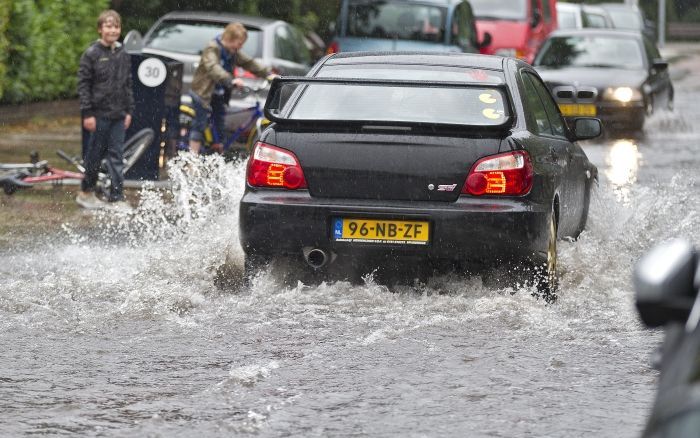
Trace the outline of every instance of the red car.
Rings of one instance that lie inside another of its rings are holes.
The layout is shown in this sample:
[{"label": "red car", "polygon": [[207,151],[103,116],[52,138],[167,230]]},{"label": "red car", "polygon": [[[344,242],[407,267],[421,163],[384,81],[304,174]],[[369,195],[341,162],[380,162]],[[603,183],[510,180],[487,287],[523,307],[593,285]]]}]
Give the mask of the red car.
[{"label": "red car", "polygon": [[480,48],[481,53],[519,58],[529,63],[533,61],[535,54],[548,35],[558,28],[556,8],[556,0],[470,0],[476,19],[476,25],[480,41],[486,32],[491,33],[491,43]]}]

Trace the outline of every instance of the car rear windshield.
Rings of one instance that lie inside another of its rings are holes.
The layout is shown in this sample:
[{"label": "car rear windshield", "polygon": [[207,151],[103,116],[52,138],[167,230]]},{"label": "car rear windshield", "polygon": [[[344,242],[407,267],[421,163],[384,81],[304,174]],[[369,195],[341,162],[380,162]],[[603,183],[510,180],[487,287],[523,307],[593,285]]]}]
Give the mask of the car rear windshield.
[{"label": "car rear windshield", "polygon": [[[226,23],[216,23],[205,21],[179,20],[168,20],[160,23],[149,36],[144,45],[150,48],[187,54],[198,55],[211,40],[223,32]],[[245,53],[255,58],[261,58],[261,46],[262,33],[259,29],[247,28],[248,38],[241,50]]]},{"label": "car rear windshield", "polygon": [[605,36],[574,36],[570,37],[560,37],[550,38],[545,44],[535,61],[535,65],[555,68],[570,67],[586,67],[640,69],[644,67],[644,59],[640,45],[636,39],[632,38]]},{"label": "car rear windshield", "polygon": [[445,35],[447,10],[443,7],[402,1],[372,0],[351,0],[348,7],[347,36],[420,41],[428,41],[439,42],[443,40]]},{"label": "car rear windshield", "polygon": [[508,119],[507,98],[501,88],[488,86],[440,85],[433,82],[417,83],[344,83],[340,81],[335,83],[309,83],[287,82],[268,101],[268,109],[277,96],[293,96],[289,105],[280,104],[280,114],[291,120],[347,121],[364,122],[390,122],[428,124],[445,124],[467,126],[502,126]]},{"label": "car rear windshield", "polygon": [[526,19],[527,15],[527,4],[529,0],[470,0],[474,15],[478,19],[496,19],[522,21]]}]

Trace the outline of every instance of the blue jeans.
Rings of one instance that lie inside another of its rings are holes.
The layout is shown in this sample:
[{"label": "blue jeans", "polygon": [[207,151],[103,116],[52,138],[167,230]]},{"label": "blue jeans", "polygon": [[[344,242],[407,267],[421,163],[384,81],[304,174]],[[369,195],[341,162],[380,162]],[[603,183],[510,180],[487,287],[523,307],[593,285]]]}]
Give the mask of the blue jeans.
[{"label": "blue jeans", "polygon": [[90,136],[84,159],[85,175],[81,184],[82,191],[94,191],[97,182],[102,160],[106,158],[108,171],[111,179],[111,188],[108,201],[112,202],[124,199],[123,188],[124,181],[123,166],[123,156],[125,135],[124,118],[116,119],[96,118],[96,129]]},{"label": "blue jeans", "polygon": [[227,102],[225,96],[213,94],[210,107],[205,106],[201,98],[197,94],[190,92],[192,99],[192,104],[195,111],[195,117],[191,125],[189,139],[195,141],[204,142],[204,132],[206,129],[211,116],[214,127],[213,132],[213,143],[219,143],[223,142],[225,125],[224,124],[224,116],[226,112],[226,108]]}]

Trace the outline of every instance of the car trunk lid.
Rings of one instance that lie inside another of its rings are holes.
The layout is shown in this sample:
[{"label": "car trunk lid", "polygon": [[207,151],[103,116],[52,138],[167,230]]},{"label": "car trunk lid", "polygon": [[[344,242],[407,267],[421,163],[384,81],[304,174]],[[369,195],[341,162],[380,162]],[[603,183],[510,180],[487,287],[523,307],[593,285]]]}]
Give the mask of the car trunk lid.
[{"label": "car trunk lid", "polygon": [[458,198],[469,171],[474,162],[484,156],[498,153],[500,142],[499,136],[487,137],[463,134],[451,136],[412,132],[410,128],[398,127],[400,133],[387,128],[385,132],[376,132],[377,126],[353,132],[327,132],[322,133],[279,131],[268,141],[293,152],[297,157],[303,169],[311,196],[321,198],[338,198],[413,201],[454,201]]}]

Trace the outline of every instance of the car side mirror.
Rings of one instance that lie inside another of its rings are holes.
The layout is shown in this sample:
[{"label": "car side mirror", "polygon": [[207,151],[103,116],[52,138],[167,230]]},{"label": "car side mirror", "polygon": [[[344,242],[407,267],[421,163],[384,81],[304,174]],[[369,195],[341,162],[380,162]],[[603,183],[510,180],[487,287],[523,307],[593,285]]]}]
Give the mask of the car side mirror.
[{"label": "car side mirror", "polygon": [[636,305],[642,321],[649,327],[658,327],[671,322],[685,323],[689,316],[696,300],[700,281],[700,271],[698,264],[698,253],[689,242],[677,239],[657,246],[647,253],[635,266],[633,279],[636,292]]},{"label": "car side mirror", "polygon": [[598,137],[602,132],[602,125],[599,119],[588,117],[580,117],[573,120],[573,132],[576,140],[585,140]]},{"label": "car side mirror", "polygon": [[538,9],[533,9],[533,14],[531,20],[530,25],[532,28],[536,28],[540,23],[542,18],[541,13]]},{"label": "car side mirror", "polygon": [[652,68],[658,71],[662,71],[668,69],[669,64],[666,60],[662,59],[654,59],[652,63]]},{"label": "car side mirror", "polygon": [[127,52],[140,52],[143,48],[143,38],[140,32],[136,30],[130,30],[125,36],[122,43],[124,47]]},{"label": "car side mirror", "polygon": [[489,46],[492,42],[492,36],[490,32],[484,32],[482,40],[477,42],[476,46],[478,49],[482,49]]}]

